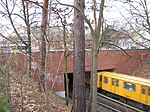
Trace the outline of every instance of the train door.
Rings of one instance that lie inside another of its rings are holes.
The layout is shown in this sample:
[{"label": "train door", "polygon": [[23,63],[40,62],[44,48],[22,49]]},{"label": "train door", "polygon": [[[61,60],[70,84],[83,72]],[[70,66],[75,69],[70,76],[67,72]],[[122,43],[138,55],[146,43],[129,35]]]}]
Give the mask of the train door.
[{"label": "train door", "polygon": [[98,77],[97,80],[97,88],[102,88],[102,75],[97,74],[99,75],[96,77]]},{"label": "train door", "polygon": [[113,77],[112,79],[111,83],[112,81],[111,88],[112,92],[115,93],[116,84],[115,83],[115,79]]},{"label": "train door", "polygon": [[116,94],[120,94],[120,84],[121,80],[117,79],[115,79],[115,92]]},{"label": "train door", "polygon": [[141,102],[146,103],[147,103],[147,93],[148,95],[147,87],[143,86],[141,88]]},{"label": "train door", "polygon": [[111,91],[111,85],[110,87],[111,82],[110,84],[110,78],[109,78],[106,76],[103,77],[102,89],[104,90]]}]

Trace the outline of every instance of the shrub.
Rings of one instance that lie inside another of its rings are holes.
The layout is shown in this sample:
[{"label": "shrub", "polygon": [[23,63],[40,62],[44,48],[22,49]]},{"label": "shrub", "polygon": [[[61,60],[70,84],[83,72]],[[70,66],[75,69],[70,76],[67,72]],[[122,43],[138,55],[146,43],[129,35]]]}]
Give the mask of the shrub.
[{"label": "shrub", "polygon": [[5,92],[1,92],[0,95],[0,112],[9,112],[11,107],[10,103],[9,105],[8,97],[3,93]]}]

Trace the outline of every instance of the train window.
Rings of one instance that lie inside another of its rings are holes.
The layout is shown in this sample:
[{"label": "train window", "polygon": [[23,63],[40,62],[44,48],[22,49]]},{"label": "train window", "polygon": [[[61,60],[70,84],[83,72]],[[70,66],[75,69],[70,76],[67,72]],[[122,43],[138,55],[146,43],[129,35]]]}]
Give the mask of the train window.
[{"label": "train window", "polygon": [[104,83],[108,83],[108,78],[106,77],[104,77]]},{"label": "train window", "polygon": [[114,79],[112,79],[112,84],[114,87]]},{"label": "train window", "polygon": [[119,80],[116,80],[116,85],[118,88],[119,84]]},{"label": "train window", "polygon": [[145,94],[146,92],[146,90],[144,86],[142,86],[142,94]]},{"label": "train window", "polygon": [[124,88],[131,91],[135,91],[135,84],[133,84],[128,82],[124,82]]}]

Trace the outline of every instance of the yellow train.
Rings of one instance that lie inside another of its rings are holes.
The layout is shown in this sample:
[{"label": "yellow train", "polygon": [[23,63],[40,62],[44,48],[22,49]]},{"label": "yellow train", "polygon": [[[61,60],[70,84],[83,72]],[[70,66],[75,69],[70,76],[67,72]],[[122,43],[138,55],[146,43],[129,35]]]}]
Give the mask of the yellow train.
[{"label": "yellow train", "polygon": [[122,96],[122,98],[126,98],[131,100],[134,101],[147,105],[149,108],[150,104],[150,79],[146,79],[138,77],[128,75],[112,72],[99,72],[97,76],[97,88],[110,93],[113,93],[113,95]]}]

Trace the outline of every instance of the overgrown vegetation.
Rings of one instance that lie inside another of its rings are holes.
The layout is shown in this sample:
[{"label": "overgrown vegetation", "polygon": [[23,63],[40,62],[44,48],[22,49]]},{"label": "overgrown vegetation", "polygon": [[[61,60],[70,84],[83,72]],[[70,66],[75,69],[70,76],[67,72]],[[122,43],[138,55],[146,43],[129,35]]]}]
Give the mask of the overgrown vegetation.
[{"label": "overgrown vegetation", "polygon": [[1,112],[5,112],[5,111],[9,112],[11,108],[11,104],[10,106],[8,98],[4,92],[0,92],[0,110]]},{"label": "overgrown vegetation", "polygon": [[8,84],[8,81],[6,75],[5,76],[6,70],[6,66],[3,65],[3,67],[1,64],[0,69],[0,112],[7,112],[5,111],[9,112],[11,110],[11,106],[9,102],[9,97],[7,93],[8,93],[8,86],[7,88]]}]

